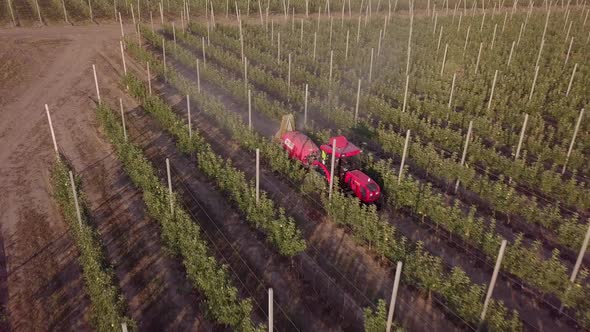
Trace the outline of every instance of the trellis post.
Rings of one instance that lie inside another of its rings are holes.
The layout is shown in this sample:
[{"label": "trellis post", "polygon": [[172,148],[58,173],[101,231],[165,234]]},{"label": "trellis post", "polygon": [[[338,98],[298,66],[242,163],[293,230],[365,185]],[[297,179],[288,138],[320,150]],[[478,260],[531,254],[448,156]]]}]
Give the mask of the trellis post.
[{"label": "trellis post", "polygon": [[[290,93],[291,79],[291,53],[289,53],[288,56],[288,93]],[[332,72],[330,69],[330,73]]]},{"label": "trellis post", "polygon": [[522,145],[527,124],[528,120],[528,114],[525,114],[525,116],[518,143],[517,148],[515,155],[515,160],[517,160],[520,154],[520,152]]},{"label": "trellis post", "polygon": [[530,102],[532,98],[538,75],[539,70],[539,66],[536,66],[535,71],[535,72],[532,84],[531,89],[528,100]]},{"label": "trellis post", "polygon": [[492,102],[493,99],[496,82],[497,82],[498,70],[495,70],[494,78],[493,81],[491,89],[490,97],[488,103],[487,108],[488,112],[491,108]]},{"label": "trellis post", "polygon": [[443,76],[445,66],[447,53],[448,49],[448,43],[445,44],[445,49],[443,58],[443,62],[442,63],[440,75],[441,75],[442,78],[442,74]]},{"label": "trellis post", "polygon": [[188,126],[189,138],[192,138],[192,129],[191,112],[190,101],[190,97],[187,93],[186,97],[187,109],[187,118]]},{"label": "trellis post", "polygon": [[257,147],[256,152],[256,192],[255,190],[256,196],[256,202],[258,205],[259,201],[259,191],[260,177],[260,173],[259,169],[260,165],[260,151]]},{"label": "trellis post", "polygon": [[510,54],[509,52],[509,57],[507,63],[507,67],[509,67],[513,56],[513,53],[515,45],[515,41],[513,41],[511,47]]},{"label": "trellis post", "polygon": [[74,177],[72,171],[69,171],[69,177],[71,185],[74,200],[77,218],[79,223],[79,227],[81,228],[82,226],[82,222],[81,213],[78,200],[76,187]]},{"label": "trellis post", "polygon": [[305,87],[305,92],[304,109],[304,127],[308,126],[307,125],[307,118],[308,100],[308,96],[309,92],[308,89],[308,85],[306,82]]},{"label": "trellis post", "polygon": [[575,63],[570,80],[568,86],[566,93],[566,96],[568,96],[570,92],[573,82],[576,71],[578,65],[579,64]]},{"label": "trellis post", "polygon": [[173,206],[173,196],[172,187],[171,176],[169,159],[167,157],[166,160],[167,177],[168,181],[169,197],[170,213],[172,214],[174,213]]},{"label": "trellis post", "polygon": [[[473,121],[470,121],[469,123],[468,130],[465,141],[461,160],[460,165],[461,166],[463,166],[465,162],[466,156],[467,153],[469,140],[472,132]],[[460,181],[461,180],[457,179],[455,187],[455,192],[457,191]]]},{"label": "trellis post", "polygon": [[453,96],[455,84],[456,78],[456,73],[454,73],[453,76],[451,88],[449,98],[448,106],[449,110],[451,108]]},{"label": "trellis post", "polygon": [[248,89],[248,126],[249,130],[252,130],[252,117],[251,100],[251,91],[252,90]]},{"label": "trellis post", "polygon": [[575,126],[574,131],[571,142],[570,143],[564,164],[562,170],[562,174],[564,174],[566,169],[567,163],[571,154],[572,150],[574,146],[576,137],[580,126],[584,111],[584,109],[582,108]]},{"label": "trellis post", "polygon": [[483,42],[480,42],[480,46],[479,48],[478,55],[475,68],[475,72],[477,75],[477,72],[480,60],[482,48],[483,46]]},{"label": "trellis post", "polygon": [[369,71],[369,75],[368,80],[370,84],[372,80],[373,59],[374,57],[374,48],[371,48],[370,66]]},{"label": "trellis post", "polygon": [[401,182],[401,179],[403,174],[403,170],[405,165],[406,155],[407,157],[407,151],[409,143],[410,135],[410,131],[408,128],[406,135],[403,152],[402,154],[402,158],[398,175],[398,184],[402,183]]},{"label": "trellis post", "polygon": [[332,149],[331,164],[330,177],[329,196],[329,200],[331,201],[333,189],[334,175],[335,162],[336,148],[336,139],[333,139],[332,144]]},{"label": "trellis post", "polygon": [[126,143],[128,139],[127,137],[126,126],[125,122],[124,111],[123,107],[122,98],[119,98],[120,109],[122,125],[123,129],[124,139]]},{"label": "trellis post", "polygon": [[486,317],[487,310],[493,291],[497,277],[501,264],[504,254],[507,243],[507,240],[502,240],[500,249],[496,263],[494,269],[492,277],[486,296],[484,303],[482,312],[480,316],[481,323],[485,320],[485,315]]},{"label": "trellis post", "polygon": [[358,120],[358,115],[360,99],[361,81],[361,79],[359,79],[358,82],[357,94],[355,110],[354,120],[355,126]]},{"label": "trellis post", "polygon": [[464,46],[463,52],[462,56],[464,57],[466,50],[466,49],[468,42],[470,31],[470,25],[469,25],[467,30]]},{"label": "trellis post", "polygon": [[390,303],[386,328],[386,332],[390,332],[393,321],[393,317],[396,301],[400,278],[401,277],[402,263],[401,261],[397,262],[395,277]]},{"label": "trellis post", "polygon": [[45,108],[47,116],[51,134],[53,144],[56,155],[59,159],[59,152],[53,127],[52,122],[51,116],[47,104],[45,104]]},{"label": "trellis post", "polygon": [[405,112],[407,104],[407,99],[409,84],[409,75],[406,75],[405,89],[403,103],[402,112]]},{"label": "trellis post", "polygon": [[585,252],[588,246],[590,239],[590,223],[589,221],[588,226],[589,226],[587,231],[581,248],[574,267],[572,273],[570,277],[570,283],[574,283],[576,279],[578,273],[585,254]]},{"label": "trellis post", "polygon": [[62,0],[62,4],[64,16],[64,20],[68,25],[69,23],[69,19],[68,21],[67,13],[66,9],[65,2],[66,1]]},{"label": "trellis post", "polygon": [[12,6],[12,0],[7,0],[9,9],[11,16],[14,28],[15,26],[16,28],[16,22],[15,17]]},{"label": "trellis post", "polygon": [[201,92],[200,79],[200,69],[199,60],[197,57],[196,61],[197,77],[197,90],[199,94]]},{"label": "trellis post", "polygon": [[150,95],[151,97],[152,93],[151,77],[149,61],[146,62],[147,70],[148,88],[149,95]]},{"label": "trellis post", "polygon": [[120,48],[122,59],[123,67],[125,76],[126,74],[127,76],[127,70],[126,63],[125,59],[124,52],[123,42],[121,40],[120,43]]},{"label": "trellis post", "polygon": [[348,57],[349,43],[349,30],[347,30],[346,40],[345,55],[345,59],[346,61]]},{"label": "trellis post", "polygon": [[564,64],[564,66],[567,65],[571,52],[571,51],[573,44],[574,38],[572,35],[570,42],[566,56]]},{"label": "trellis post", "polygon": [[99,106],[101,104],[101,100],[99,88],[97,79],[97,75],[96,71],[95,64],[92,65],[93,70],[94,80],[97,94],[98,102]]}]

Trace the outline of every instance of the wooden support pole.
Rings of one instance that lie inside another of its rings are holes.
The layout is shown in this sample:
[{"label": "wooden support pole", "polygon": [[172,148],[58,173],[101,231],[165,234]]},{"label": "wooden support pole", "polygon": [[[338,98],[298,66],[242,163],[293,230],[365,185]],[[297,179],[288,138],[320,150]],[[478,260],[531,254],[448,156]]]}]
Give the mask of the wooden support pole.
[{"label": "wooden support pole", "polygon": [[304,23],[303,19],[301,19],[300,32],[300,48],[303,48],[303,43],[304,27]]},{"label": "wooden support pole", "polygon": [[163,6],[162,2],[160,2],[159,5],[160,14],[161,22],[162,26],[164,23],[163,7]]},{"label": "wooden support pole", "polygon": [[538,75],[539,70],[539,66],[536,66],[533,80],[529,96],[528,101],[529,103],[532,99],[533,93],[535,88],[536,82]]},{"label": "wooden support pole", "polygon": [[570,42],[566,56],[564,63],[564,66],[567,65],[571,52],[573,44],[574,38],[572,35]]},{"label": "wooden support pole", "polygon": [[205,44],[205,38],[203,35],[202,40],[202,50],[203,64],[206,69],[206,61]]},{"label": "wooden support pole", "polygon": [[12,1],[14,0],[7,0],[10,13],[12,20],[14,28],[15,27],[17,26],[14,13],[12,6]]},{"label": "wooden support pole", "polygon": [[445,44],[445,49],[442,64],[440,74],[441,78],[443,76],[446,60],[447,53],[448,49],[448,43]]},{"label": "wooden support pole", "polygon": [[316,58],[316,53],[317,37],[317,32],[314,32],[314,36],[313,49],[313,60],[317,59]]},{"label": "wooden support pole", "polygon": [[199,94],[201,92],[200,75],[200,67],[199,60],[197,57],[196,61],[197,73],[197,90]]},{"label": "wooden support pole", "polygon": [[567,164],[574,146],[576,137],[580,126],[584,111],[584,109],[582,108],[579,115],[570,144],[568,150],[564,164],[562,168],[562,172],[560,173],[564,174],[566,169]]},{"label": "wooden support pole", "polygon": [[456,73],[454,73],[453,76],[451,88],[449,97],[448,108],[450,109],[452,105],[452,102],[454,90],[456,78]]},{"label": "wooden support pole", "polygon": [[124,139],[126,143],[128,139],[127,136],[126,127],[124,114],[124,110],[123,105],[122,98],[119,98],[120,109],[122,125],[123,129]]},{"label": "wooden support pole", "polygon": [[333,66],[333,55],[334,53],[332,49],[330,52],[330,59],[329,76],[329,86],[331,89],[332,84]]},{"label": "wooden support pole", "polygon": [[566,98],[569,95],[573,82],[575,74],[577,69],[578,63],[575,63],[570,80],[568,86],[566,93]]},{"label": "wooden support pole", "polygon": [[397,263],[395,276],[393,288],[390,303],[388,314],[388,317],[386,327],[386,332],[390,332],[393,321],[393,317],[396,301],[400,278],[401,277],[402,263],[403,262],[399,261]]},{"label": "wooden support pole", "polygon": [[330,177],[329,196],[329,200],[331,201],[332,194],[333,190],[334,174],[335,166],[336,144],[336,139],[333,139],[332,144],[332,149],[331,164]]},{"label": "wooden support pole", "polygon": [[496,24],[495,23],[493,35],[491,43],[490,50],[493,50],[496,36],[497,30],[498,25]]},{"label": "wooden support pole", "polygon": [[192,127],[191,114],[190,101],[190,97],[187,93],[186,99],[187,107],[187,120],[188,126],[189,138],[192,138]]},{"label": "wooden support pole", "polygon": [[511,47],[511,48],[508,59],[507,63],[507,67],[509,67],[513,56],[514,48],[516,43],[517,42],[513,41]]},{"label": "wooden support pole", "polygon": [[163,62],[164,72],[164,76],[166,76],[167,70],[166,57],[166,53],[165,40],[166,39],[162,38],[162,46]]},{"label": "wooden support pole", "polygon": [[280,36],[280,32],[278,32],[277,35],[277,61],[280,65],[281,57],[281,47]]},{"label": "wooden support pole", "polygon": [[173,216],[174,213],[173,206],[173,195],[171,178],[170,165],[169,160],[167,157],[166,160],[167,177],[168,181],[169,197],[170,212]]},{"label": "wooden support pole", "polygon": [[463,57],[464,57],[468,43],[470,31],[470,25],[469,25],[466,33],[465,44],[464,42]]},{"label": "wooden support pole", "polygon": [[407,99],[409,84],[409,75],[406,75],[406,80],[405,85],[404,96],[403,103],[402,112],[405,112],[407,104]]},{"label": "wooden support pole", "polygon": [[370,84],[372,80],[372,74],[373,64],[374,52],[374,48],[371,48],[370,65],[369,71],[369,75],[368,79],[369,83]]},{"label": "wooden support pole", "polygon": [[361,79],[358,80],[357,94],[355,110],[354,121],[355,125],[357,124],[358,120],[358,116],[360,100],[361,81]]},{"label": "wooden support pole", "polygon": [[440,45],[442,37],[443,31],[444,26],[442,24],[441,27],[438,40],[437,47],[437,55],[439,50],[440,49]]},{"label": "wooden support pole", "polygon": [[[288,93],[290,93],[291,79],[291,65],[292,61],[291,54],[290,52],[288,55],[288,77],[287,81],[288,85]],[[331,69],[330,72],[331,74]],[[333,56],[333,53],[332,54]],[[332,59],[331,60],[332,62]]]},{"label": "wooden support pole", "polygon": [[515,160],[517,160],[520,154],[520,152],[524,138],[524,135],[525,133],[528,120],[528,114],[525,114],[525,116],[518,143],[517,148],[515,155]]},{"label": "wooden support pole", "polygon": [[[463,166],[465,162],[467,153],[469,140],[472,132],[473,121],[470,121],[469,123],[468,130],[465,141],[461,160],[460,165],[461,166]],[[457,191],[459,184],[460,180],[458,178],[455,187],[455,192]]]},{"label": "wooden support pole", "polygon": [[256,186],[256,202],[258,205],[259,201],[259,195],[260,173],[260,169],[259,171],[260,165],[260,151],[257,147],[256,152],[256,178],[255,182]]},{"label": "wooden support pole", "polygon": [[40,9],[39,5],[38,0],[35,0],[36,9],[38,16],[39,21],[42,26],[43,24],[42,18],[41,16]]},{"label": "wooden support pole", "polygon": [[481,55],[481,53],[483,46],[483,42],[480,42],[480,45],[477,58],[475,69],[475,73],[477,74],[479,64]]},{"label": "wooden support pole", "polygon": [[491,108],[493,98],[496,82],[497,82],[498,70],[495,70],[494,78],[492,84],[490,95],[490,97],[488,101],[487,110],[489,111]]},{"label": "wooden support pole", "polygon": [[248,63],[247,58],[243,58],[244,68],[244,83],[245,93],[247,93],[248,89],[248,79],[247,72],[248,74],[247,67]]},{"label": "wooden support pole", "polygon": [[305,91],[304,108],[304,127],[308,126],[307,125],[307,119],[308,101],[308,97],[309,93],[308,89],[308,85],[306,82],[305,87]]},{"label": "wooden support pole", "polygon": [[501,246],[493,273],[491,281],[489,286],[484,303],[482,312],[479,319],[483,322],[485,319],[489,302],[491,298],[497,277],[500,268],[507,242],[506,240],[502,240]]},{"label": "wooden support pole", "polygon": [[408,38],[407,53],[406,73],[406,75],[409,75],[410,66],[411,48],[411,43],[413,28],[413,14],[410,18],[410,30]]},{"label": "wooden support pole", "polygon": [[148,88],[149,95],[150,95],[151,97],[152,93],[151,77],[149,61],[146,62],[147,70]]},{"label": "wooden support pole", "polygon": [[357,30],[357,35],[356,42],[358,45],[360,38],[361,22],[361,16],[359,16]]},{"label": "wooden support pole", "polygon": [[76,187],[74,177],[72,171],[69,171],[69,177],[74,201],[76,213],[80,229],[82,226],[82,222],[81,213],[80,209],[79,204]]},{"label": "wooden support pole", "polygon": [[54,148],[56,155],[59,159],[59,152],[53,127],[52,122],[51,116],[47,104],[45,104],[46,115],[47,115],[51,135]]},{"label": "wooden support pole", "polygon": [[269,311],[268,318],[268,330],[269,332],[273,332],[274,328],[274,322],[273,303],[273,289],[269,287],[268,292],[268,313]]},{"label": "wooden support pole", "polygon": [[122,323],[121,324],[122,332],[128,332],[127,325],[128,324],[124,322]]},{"label": "wooden support pole", "polygon": [[590,240],[590,223],[589,221],[588,226],[589,226],[587,231],[581,248],[571,275],[570,278],[570,282],[573,283],[575,282],[578,273]]},{"label": "wooden support pole", "polygon": [[407,150],[409,145],[410,135],[410,131],[408,128],[406,135],[403,152],[402,154],[402,158],[398,175],[398,184],[400,184],[402,179],[403,171],[405,165],[405,161],[407,156]]},{"label": "wooden support pole", "polygon": [[93,71],[94,79],[96,90],[98,102],[99,106],[101,104],[101,100],[99,88],[97,79],[97,75],[95,66],[94,64],[92,65]]},{"label": "wooden support pole", "polygon": [[348,57],[349,43],[349,30],[347,30],[346,40],[345,55],[345,59],[346,61]]},{"label": "wooden support pole", "polygon": [[126,63],[125,59],[124,52],[123,42],[121,40],[120,43],[120,50],[122,58],[123,67],[124,71],[124,74],[127,75],[127,70]]},{"label": "wooden support pole", "polygon": [[153,18],[152,11],[150,11],[150,22],[152,33],[156,32],[155,31],[154,27]]},{"label": "wooden support pole", "polygon": [[539,64],[541,57],[542,52],[545,41],[544,39],[542,40],[541,41],[541,42],[535,66],[538,67],[539,65]]},{"label": "wooden support pole", "polygon": [[248,126],[249,130],[252,130],[252,115],[251,98],[251,91],[252,90],[248,89]]},{"label": "wooden support pole", "polygon": [[62,0],[62,4],[64,17],[64,21],[68,24],[69,24],[69,21],[67,16],[67,12],[65,4],[65,2],[66,1]]}]

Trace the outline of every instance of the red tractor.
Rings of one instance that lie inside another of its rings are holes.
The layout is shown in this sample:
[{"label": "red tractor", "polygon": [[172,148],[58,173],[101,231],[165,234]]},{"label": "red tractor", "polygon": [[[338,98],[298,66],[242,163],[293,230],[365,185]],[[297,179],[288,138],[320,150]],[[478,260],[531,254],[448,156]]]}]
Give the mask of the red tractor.
[{"label": "red tractor", "polygon": [[[340,181],[360,199],[363,203],[373,203],[379,199],[381,193],[379,185],[367,175],[355,167],[355,161],[353,157],[358,155],[362,152],[358,147],[351,143],[343,136],[332,137],[328,144],[321,145],[320,148],[307,136],[297,131],[288,131],[280,136],[280,141],[283,148],[288,151],[290,157],[300,161],[304,166],[313,168],[326,178],[329,183],[330,179],[331,153],[335,153],[335,176],[339,177]],[[335,140],[335,146],[332,145]]]}]

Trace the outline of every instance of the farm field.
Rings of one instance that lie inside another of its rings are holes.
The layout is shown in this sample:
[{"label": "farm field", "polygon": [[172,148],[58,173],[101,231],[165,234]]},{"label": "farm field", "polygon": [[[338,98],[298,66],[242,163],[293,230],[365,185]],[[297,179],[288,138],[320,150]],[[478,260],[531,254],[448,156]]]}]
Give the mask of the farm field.
[{"label": "farm field", "polygon": [[[590,94],[590,8],[585,1],[339,0],[249,0],[83,1],[5,0],[0,3],[0,182],[2,190],[0,229],[0,330],[197,331],[582,331],[590,329],[590,167],[590,124],[586,110]],[[306,138],[301,151],[296,137]]]}]

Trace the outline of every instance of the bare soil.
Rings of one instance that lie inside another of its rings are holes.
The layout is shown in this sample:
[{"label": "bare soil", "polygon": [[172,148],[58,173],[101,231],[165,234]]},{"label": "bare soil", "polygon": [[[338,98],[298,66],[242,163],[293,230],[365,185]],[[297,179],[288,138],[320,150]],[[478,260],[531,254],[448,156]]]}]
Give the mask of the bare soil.
[{"label": "bare soil", "polygon": [[112,148],[97,129],[94,112],[95,102],[88,96],[96,96],[91,66],[96,63],[102,98],[114,99],[125,94],[117,86],[120,75],[113,62],[120,57],[118,42],[120,31],[118,25],[78,27],[53,27],[0,30],[0,136],[2,143],[0,150],[0,226],[0,330],[90,330],[89,319],[90,302],[86,295],[76,246],[50,193],[49,168],[55,157],[44,107],[46,102],[51,112],[60,152],[66,156],[82,179],[84,191],[91,211],[91,221],[99,233],[108,264],[112,266],[128,308],[128,314],[138,322],[141,330],[192,330],[207,331],[217,329],[204,317],[200,295],[193,290],[178,259],[171,257],[163,247],[157,223],[146,215],[140,193],[123,173],[120,164],[112,154]]}]

